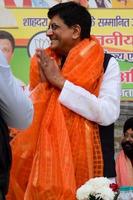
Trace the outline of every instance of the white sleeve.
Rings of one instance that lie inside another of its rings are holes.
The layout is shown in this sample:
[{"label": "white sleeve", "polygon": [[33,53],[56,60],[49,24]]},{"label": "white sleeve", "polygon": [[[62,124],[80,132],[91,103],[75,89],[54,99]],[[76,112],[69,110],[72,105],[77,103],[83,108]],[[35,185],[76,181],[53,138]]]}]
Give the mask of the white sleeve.
[{"label": "white sleeve", "polygon": [[68,81],[66,81],[59,97],[59,100],[61,104],[62,104],[71,110],[75,112],[89,120],[93,121],[101,125],[102,125],[106,126],[112,124],[110,123],[114,123],[119,116],[120,110],[120,80],[120,72],[119,65],[115,58],[112,57],[109,62],[105,73],[103,77],[103,80],[100,88],[99,95],[98,97],[97,97],[84,89],[78,86],[77,86],[72,83]]},{"label": "white sleeve", "polygon": [[12,73],[10,67],[3,58],[3,55],[0,50],[0,111],[2,115],[8,126],[15,128],[23,129],[28,127],[32,121],[33,117],[33,107],[32,103],[30,99],[23,91],[23,90],[18,83],[18,82]]}]

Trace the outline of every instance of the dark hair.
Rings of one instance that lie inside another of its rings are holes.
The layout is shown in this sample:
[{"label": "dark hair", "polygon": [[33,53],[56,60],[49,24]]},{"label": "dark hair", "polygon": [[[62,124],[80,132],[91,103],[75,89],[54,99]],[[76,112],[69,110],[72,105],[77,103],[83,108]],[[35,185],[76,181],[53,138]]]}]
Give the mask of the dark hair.
[{"label": "dark hair", "polygon": [[92,22],[90,13],[88,12],[86,8],[77,3],[73,2],[68,2],[64,3],[60,3],[50,8],[48,12],[48,18],[51,19],[56,15],[58,15],[64,22],[68,27],[70,27],[76,24],[78,24],[81,28],[81,39],[88,38],[90,37],[90,34]]},{"label": "dark hair", "polygon": [[133,117],[130,118],[125,121],[125,123],[123,129],[123,133],[124,133],[129,129],[131,128],[133,131]]},{"label": "dark hair", "polygon": [[11,42],[12,50],[13,51],[14,51],[15,45],[15,40],[11,33],[8,32],[3,30],[0,30],[0,39],[7,39]]}]

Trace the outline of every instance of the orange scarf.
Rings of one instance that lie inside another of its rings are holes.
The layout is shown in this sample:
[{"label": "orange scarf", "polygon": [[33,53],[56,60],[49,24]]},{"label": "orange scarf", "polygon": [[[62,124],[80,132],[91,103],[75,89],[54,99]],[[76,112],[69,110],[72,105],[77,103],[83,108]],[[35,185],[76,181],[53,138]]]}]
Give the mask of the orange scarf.
[{"label": "orange scarf", "polygon": [[[34,119],[31,127],[16,136],[12,143],[13,159],[11,174],[10,188],[9,190],[8,199],[13,200],[75,200],[75,190],[90,178],[98,176],[103,176],[103,163],[98,128],[97,124],[93,123],[74,113],[60,104],[58,100],[59,92],[58,90],[47,83],[41,83],[39,72],[39,68],[36,57],[33,57],[31,64],[31,70],[30,85],[32,89],[32,95],[35,111]],[[103,59],[104,57],[103,50],[95,38],[87,39],[82,41],[70,51],[62,69],[62,73],[66,79],[88,90],[97,96],[98,94],[103,72]],[[54,57],[59,63],[59,58],[48,48],[47,52]]]},{"label": "orange scarf", "polygon": [[125,155],[123,151],[124,150],[121,150],[117,157],[116,162],[116,171],[117,179],[117,183],[119,187],[124,186],[133,186],[133,167],[131,162],[129,158],[126,156]]}]

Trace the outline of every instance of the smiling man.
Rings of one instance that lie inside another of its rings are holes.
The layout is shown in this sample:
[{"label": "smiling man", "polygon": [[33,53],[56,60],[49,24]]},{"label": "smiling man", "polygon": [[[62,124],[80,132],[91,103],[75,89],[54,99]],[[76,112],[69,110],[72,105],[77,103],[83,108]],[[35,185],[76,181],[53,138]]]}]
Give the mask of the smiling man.
[{"label": "smiling man", "polygon": [[[77,188],[90,178],[99,176],[103,176],[103,161],[101,147],[98,124],[88,120],[78,114],[73,112],[68,108],[61,105],[58,98],[66,79],[77,85],[82,87],[93,94],[98,96],[101,83],[103,76],[103,69],[104,53],[103,49],[96,38],[90,34],[92,25],[91,16],[85,7],[73,2],[59,4],[49,9],[48,14],[50,21],[49,27],[47,31],[47,35],[51,41],[50,47],[46,50],[38,49],[35,56],[31,59],[30,80],[30,84],[31,94],[35,109],[35,116],[31,127],[26,131],[16,137],[13,142],[13,162],[9,194],[9,199],[14,200],[18,200],[22,199],[29,200],[51,200],[72,200],[76,199],[75,193]],[[54,69],[59,71],[54,77]],[[23,147],[21,144],[25,144]]]}]

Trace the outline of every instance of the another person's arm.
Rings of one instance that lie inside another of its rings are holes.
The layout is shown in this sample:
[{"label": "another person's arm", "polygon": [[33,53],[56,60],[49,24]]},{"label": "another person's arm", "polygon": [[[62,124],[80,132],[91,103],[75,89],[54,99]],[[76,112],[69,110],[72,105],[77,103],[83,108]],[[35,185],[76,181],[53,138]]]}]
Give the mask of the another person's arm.
[{"label": "another person's arm", "polygon": [[6,122],[8,126],[15,128],[23,129],[28,127],[32,121],[33,117],[33,106],[31,101],[30,98],[27,97],[23,91],[23,90],[19,85],[17,81],[14,77],[11,71],[10,67],[7,62],[3,53],[0,50],[0,108],[2,116]]},{"label": "another person's arm", "polygon": [[99,94],[99,96],[97,97],[84,89],[80,87],[75,85],[69,81],[65,81],[64,87],[63,87],[60,95],[59,98],[60,103],[75,112],[89,120],[93,121],[101,125],[105,126],[110,124],[116,121],[116,120],[119,116],[120,108],[120,72],[118,63],[115,58],[111,58],[109,62],[108,66],[104,75]]}]

